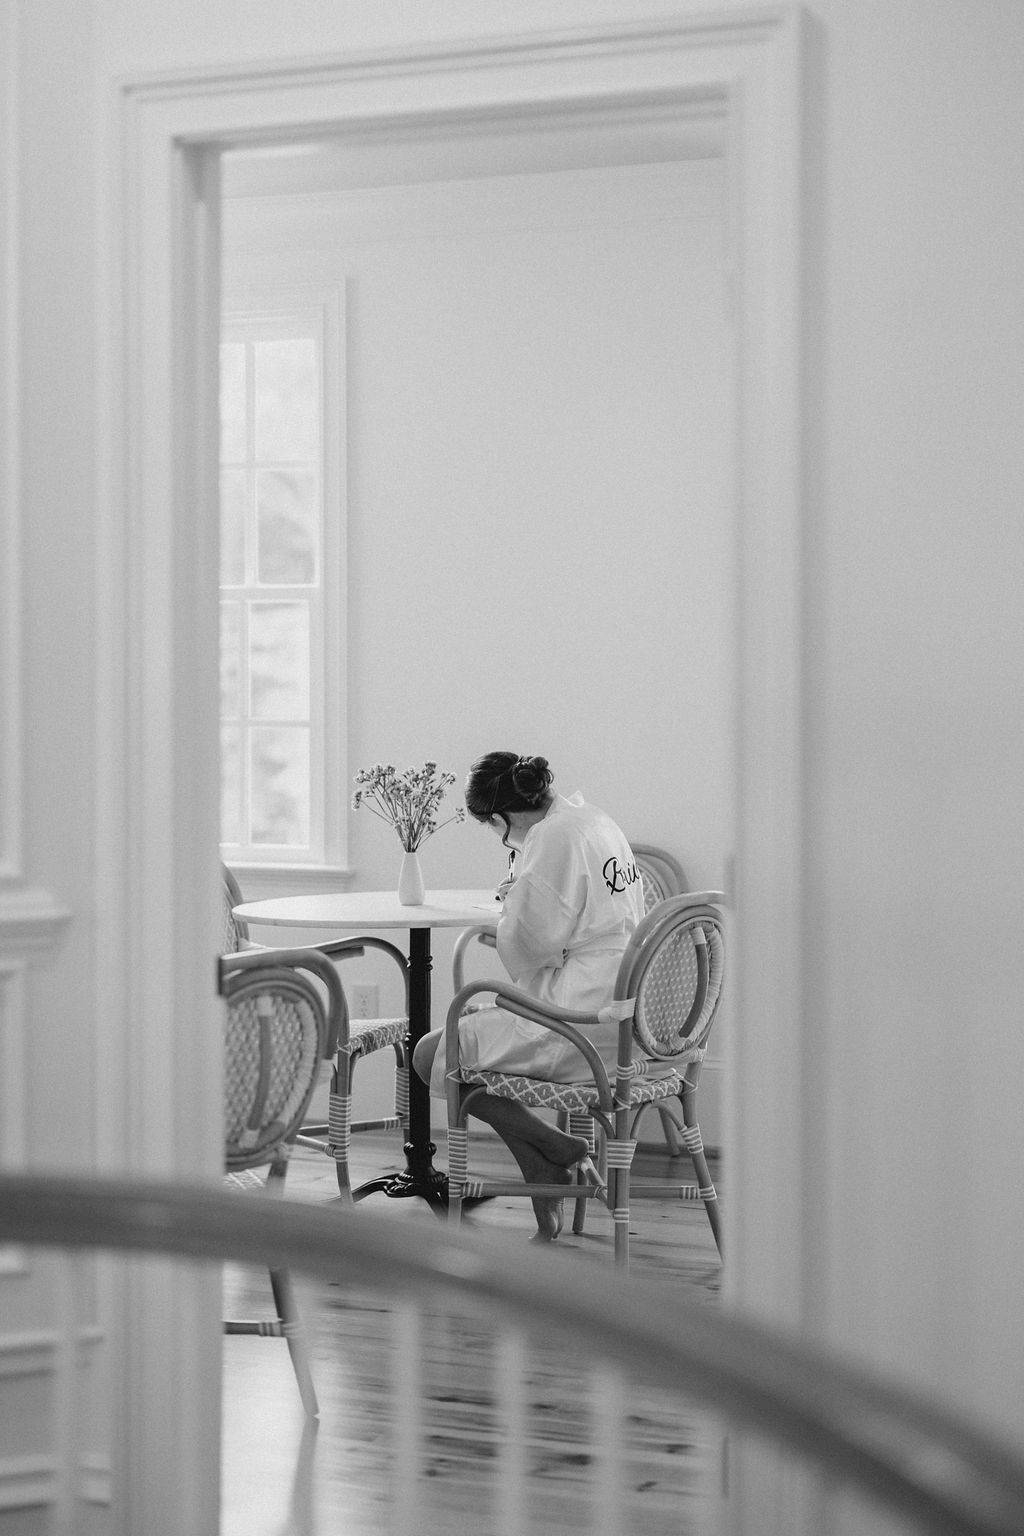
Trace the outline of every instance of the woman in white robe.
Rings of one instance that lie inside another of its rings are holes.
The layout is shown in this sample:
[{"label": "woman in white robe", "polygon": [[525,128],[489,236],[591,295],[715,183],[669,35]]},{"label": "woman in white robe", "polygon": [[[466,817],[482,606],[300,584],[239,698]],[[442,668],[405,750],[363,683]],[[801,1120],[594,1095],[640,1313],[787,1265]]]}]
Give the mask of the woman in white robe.
[{"label": "woman in white robe", "polygon": [[[594,1013],[611,1002],[620,958],[643,913],[642,883],[627,839],[612,818],[577,795],[567,798],[552,792],[552,775],[545,759],[497,751],[478,760],[466,780],[466,806],[472,816],[498,833],[517,861],[515,873],[498,889],[503,908],[496,929],[497,952],[514,985],[543,1002]],[[589,1071],[580,1052],[563,1036],[494,1006],[467,1013],[460,1022],[460,1054],[465,1065],[565,1082],[589,1078]],[[479,1094],[470,1111],[491,1125],[508,1144],[528,1183],[569,1183],[573,1168],[587,1158],[583,1138],[571,1137],[515,1101]],[[443,1031],[433,1031],[418,1044],[413,1066],[438,1098],[445,1096]],[[539,1238],[550,1241],[561,1229],[562,1201],[535,1198]],[[613,1069],[617,1053],[618,1025],[611,1021],[588,1032],[606,1064]]]}]

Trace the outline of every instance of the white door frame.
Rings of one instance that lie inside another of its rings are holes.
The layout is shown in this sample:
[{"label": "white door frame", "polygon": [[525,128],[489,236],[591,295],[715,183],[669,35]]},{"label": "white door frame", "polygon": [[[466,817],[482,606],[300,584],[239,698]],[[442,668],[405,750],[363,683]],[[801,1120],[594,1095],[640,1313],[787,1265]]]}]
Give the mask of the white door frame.
[{"label": "white door frame", "polygon": [[[112,384],[101,400],[99,555],[100,1015],[104,1022],[100,1086],[108,1112],[101,1147],[103,1165],[139,1173],[217,1177],[221,1164],[220,1043],[209,935],[216,931],[218,766],[216,577],[217,525],[216,363],[219,151],[228,146],[369,129],[385,136],[444,121],[462,133],[510,114],[716,113],[726,118],[729,246],[737,345],[738,496],[735,948],[731,971],[733,1039],[726,1041],[729,1286],[734,1299],[790,1322],[799,1320],[807,1262],[799,1220],[801,1000],[801,284],[803,31],[801,10],[785,5],[723,15],[331,57],[177,72],[119,82],[107,117],[100,376]],[[204,1281],[185,1291],[146,1274],[130,1277],[123,1313],[136,1330],[115,1343],[124,1403],[121,1473],[128,1530],[192,1531],[205,1526],[216,1491],[217,1392],[208,1379],[216,1289]],[[758,1173],[770,1144],[771,1172]]]}]

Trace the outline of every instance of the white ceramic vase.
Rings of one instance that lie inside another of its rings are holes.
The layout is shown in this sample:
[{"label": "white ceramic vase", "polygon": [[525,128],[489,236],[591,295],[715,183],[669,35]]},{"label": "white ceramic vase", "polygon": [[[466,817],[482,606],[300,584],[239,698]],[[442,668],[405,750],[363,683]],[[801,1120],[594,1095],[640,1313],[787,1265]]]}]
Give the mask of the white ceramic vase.
[{"label": "white ceramic vase", "polygon": [[398,897],[401,905],[420,905],[424,903],[425,891],[421,867],[418,852],[405,850],[403,854],[398,885]]}]

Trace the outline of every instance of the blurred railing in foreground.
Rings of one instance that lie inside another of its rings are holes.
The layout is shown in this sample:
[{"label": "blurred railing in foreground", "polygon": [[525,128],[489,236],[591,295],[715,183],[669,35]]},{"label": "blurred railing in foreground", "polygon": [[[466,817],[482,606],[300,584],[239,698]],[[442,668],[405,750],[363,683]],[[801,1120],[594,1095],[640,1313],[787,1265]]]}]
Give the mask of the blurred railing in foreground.
[{"label": "blurred railing in foreground", "polygon": [[425,1306],[443,1305],[538,1339],[577,1349],[588,1362],[706,1405],[734,1426],[749,1429],[825,1472],[833,1481],[869,1494],[892,1512],[939,1536],[1019,1536],[1024,1529],[1024,1454],[981,1432],[967,1420],[817,1349],[777,1336],[762,1326],[691,1300],[675,1285],[626,1277],[596,1266],[575,1266],[568,1285],[564,1260],[497,1241],[485,1245],[417,1222],[415,1245],[401,1222],[375,1220],[372,1213],[324,1212],[296,1203],[252,1203],[211,1188],[174,1183],[11,1175],[0,1177],[0,1242],[59,1248],[145,1252],[185,1259],[291,1268],[314,1278]]}]

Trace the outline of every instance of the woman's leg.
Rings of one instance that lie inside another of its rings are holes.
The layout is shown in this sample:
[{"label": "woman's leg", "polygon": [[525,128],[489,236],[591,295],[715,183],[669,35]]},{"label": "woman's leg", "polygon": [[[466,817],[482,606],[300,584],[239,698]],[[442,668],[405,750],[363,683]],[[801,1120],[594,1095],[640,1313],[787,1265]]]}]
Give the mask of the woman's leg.
[{"label": "woman's leg", "polygon": [[[506,1144],[519,1166],[526,1184],[572,1184],[570,1167],[589,1154],[589,1144],[582,1138],[569,1136],[531,1112],[527,1107],[515,1101],[488,1094],[476,1094],[468,1111],[491,1126]],[[537,1240],[551,1241],[559,1235],[563,1220],[563,1202],[561,1198],[550,1196],[531,1197],[538,1229]]]},{"label": "woman's leg", "polygon": [[431,1077],[431,1072],[436,1052],[439,1047],[443,1048],[444,1031],[437,1030],[427,1033],[418,1041],[413,1053],[412,1062],[413,1068],[422,1081],[429,1086]]},{"label": "woman's leg", "polygon": [[[469,1112],[491,1126],[510,1146],[515,1142],[528,1148],[532,1154],[532,1160],[565,1171],[588,1154],[590,1148],[584,1138],[571,1136],[545,1120],[517,1101],[489,1094],[478,1094],[469,1106]],[[529,1175],[524,1167],[528,1182],[564,1182]],[[473,1090],[463,1088],[463,1097]]]},{"label": "woman's leg", "polygon": [[[584,1138],[569,1136],[518,1102],[493,1095],[477,1093],[468,1111],[491,1126],[506,1144],[516,1161],[527,1183],[557,1184],[573,1182],[569,1168],[588,1154],[589,1148]],[[557,1236],[562,1224],[562,1201],[554,1197],[534,1197],[533,1202],[539,1237],[547,1241]],[[436,1051],[443,1048],[443,1031],[433,1031],[423,1037],[414,1050],[413,1067],[422,1080],[429,1083]]]}]

